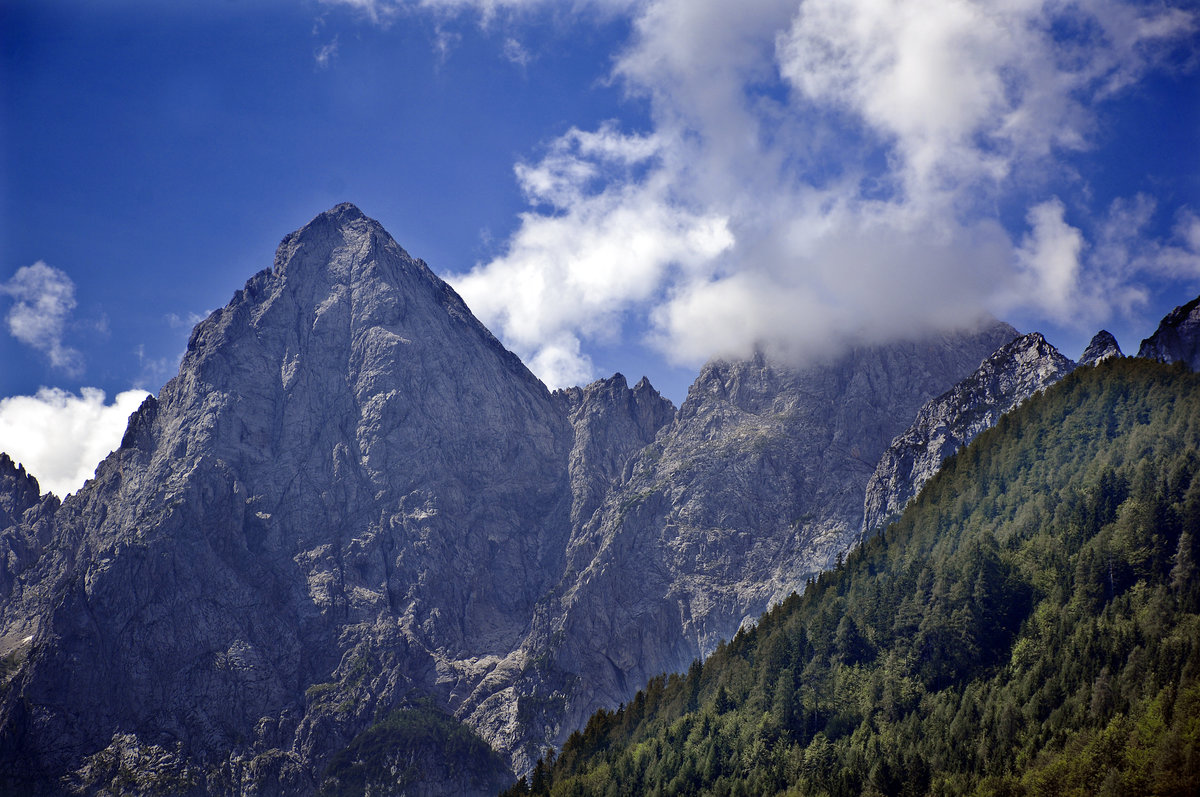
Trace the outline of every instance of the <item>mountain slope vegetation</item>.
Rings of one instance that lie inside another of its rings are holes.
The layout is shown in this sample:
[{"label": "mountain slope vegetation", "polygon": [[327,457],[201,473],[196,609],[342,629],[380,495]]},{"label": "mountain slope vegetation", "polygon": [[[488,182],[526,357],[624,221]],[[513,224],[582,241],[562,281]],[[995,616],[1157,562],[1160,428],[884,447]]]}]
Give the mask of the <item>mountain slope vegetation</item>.
[{"label": "mountain slope vegetation", "polygon": [[659,794],[737,795],[968,794],[1195,794],[1200,779],[1200,375],[1145,360],[1115,359],[1076,372],[1014,412],[948,460],[899,520],[856,550],[836,570],[823,574],[684,674],[658,677],[617,711],[601,711],[507,793],[560,795]]}]

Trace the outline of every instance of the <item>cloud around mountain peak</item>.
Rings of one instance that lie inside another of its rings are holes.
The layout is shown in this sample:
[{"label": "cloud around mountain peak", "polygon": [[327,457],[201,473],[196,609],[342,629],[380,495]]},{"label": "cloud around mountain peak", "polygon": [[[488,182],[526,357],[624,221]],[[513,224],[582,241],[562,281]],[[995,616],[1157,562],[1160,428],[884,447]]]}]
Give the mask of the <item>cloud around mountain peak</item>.
[{"label": "cloud around mountain peak", "polygon": [[[1103,137],[1106,105],[1155,70],[1171,71],[1198,30],[1196,14],[1180,8],[1147,7],[1111,0],[1082,7],[1022,2],[933,4],[919,0],[763,0],[746,4],[659,0],[625,5],[633,31],[614,61],[610,77],[650,110],[651,129],[630,130],[611,120],[591,130],[573,128],[546,144],[540,159],[518,163],[514,173],[530,204],[501,253],[451,280],[477,312],[553,386],[595,375],[588,348],[643,328],[647,342],[675,362],[694,365],[713,355],[741,355],[766,343],[798,357],[851,342],[962,324],[965,317],[1023,311],[1084,331],[1144,304],[1143,278],[1167,272],[1200,278],[1200,252],[1191,208],[1177,206],[1175,230],[1163,234],[1155,201],[1143,195],[1108,199],[1096,210],[1091,186],[1071,161]],[[438,7],[492,14],[537,4],[455,3]],[[999,208],[1023,208],[1014,223]],[[583,4],[612,14],[613,4]]]}]

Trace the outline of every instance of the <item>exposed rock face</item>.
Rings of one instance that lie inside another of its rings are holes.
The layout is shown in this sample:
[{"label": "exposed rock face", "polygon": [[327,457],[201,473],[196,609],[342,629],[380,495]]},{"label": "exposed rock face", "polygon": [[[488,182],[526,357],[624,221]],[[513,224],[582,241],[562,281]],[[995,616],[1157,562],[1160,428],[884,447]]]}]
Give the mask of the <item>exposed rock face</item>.
[{"label": "exposed rock face", "polygon": [[1058,381],[1074,368],[1075,364],[1046,341],[1040,333],[1030,333],[1008,343],[986,358],[975,372],[946,392],[925,404],[910,427],[892,441],[880,459],[867,485],[863,509],[862,530],[865,535],[872,532],[900,513],[908,502],[937,471],[944,460],[984,430],[994,425],[1001,416],[1037,392]]},{"label": "exposed rock face", "polygon": [[554,393],[566,406],[569,419],[575,431],[575,441],[571,452],[569,466],[573,498],[571,517],[573,528],[589,518],[622,474],[622,470],[631,457],[653,441],[658,431],[673,419],[676,410],[670,401],[664,398],[643,377],[631,391],[623,375],[618,373],[609,379],[598,381],[584,388],[571,388]]},{"label": "exposed rock face", "polygon": [[6,453],[0,452],[0,530],[19,523],[26,511],[39,503],[40,489],[37,480],[25,471],[24,467],[15,463]]},{"label": "exposed rock face", "polygon": [[1142,342],[1137,356],[1168,363],[1181,362],[1193,371],[1200,370],[1200,296],[1184,305],[1177,307],[1163,319],[1155,333]]},{"label": "exposed rock face", "polygon": [[1114,336],[1106,330],[1100,330],[1092,339],[1082,354],[1078,365],[1094,365],[1112,357],[1121,357],[1122,353]]},{"label": "exposed rock face", "polygon": [[282,241],[273,269],[256,274],[227,306],[196,327],[178,375],[131,420],[124,444],[57,513],[53,544],[18,580],[0,612],[5,629],[33,629],[32,653],[0,707],[0,764],[7,784],[44,787],[134,731],[142,749],[155,744],[174,752],[201,780],[218,778],[250,791],[269,781],[288,791],[312,790],[324,762],[378,715],[422,694],[450,705],[487,669],[486,661],[518,646],[535,604],[562,571],[572,501],[567,472],[574,434],[557,401],[471,314],[453,291],[351,205],[341,205]]},{"label": "exposed rock face", "polygon": [[[51,494],[41,497],[38,481],[20,465],[16,464],[7,454],[0,452],[0,545],[0,602],[9,596],[16,578],[40,557],[43,547],[49,540],[53,517],[59,505],[59,499]],[[17,632],[21,629],[14,629],[7,637],[0,637],[0,656],[7,655],[26,634]]]},{"label": "exposed rock face", "polygon": [[[465,720],[520,770],[599,706],[627,700],[649,675],[681,667],[828,564],[852,542],[861,524],[863,488],[880,453],[927,399],[946,389],[1016,332],[1006,326],[851,352],[801,371],[762,359],[706,365],[679,413],[644,380],[630,389],[622,376],[552,394],[472,316],[455,292],[351,205],[340,205],[283,240],[274,262],[194,330],[180,373],[131,418],[121,447],[98,467],[95,478],[60,505],[0,465],[0,498],[13,522],[0,531],[0,641],[5,665],[0,700],[0,792],[98,792],[120,782],[171,793],[310,794],[321,787],[341,754],[388,738],[388,761],[420,761],[422,770],[448,771],[427,739],[407,743],[389,719],[432,708]],[[474,762],[467,779],[407,784],[412,793],[458,793],[507,776],[486,755]]]},{"label": "exposed rock face", "polygon": [[[798,370],[764,360],[711,363],[704,368],[674,420],[629,465],[624,478],[571,540],[566,571],[554,594],[539,607],[530,636],[508,666],[497,668],[495,685],[469,716],[488,738],[499,738],[527,765],[547,741],[559,742],[595,709],[624,701],[652,675],[682,669],[779,599],[834,562],[855,538],[861,523],[863,489],[879,454],[924,401],[966,374],[987,354],[1017,334],[1009,325],[994,324],[976,333],[856,350],[828,363]],[[496,695],[508,687],[520,695],[522,724],[496,710]]]}]

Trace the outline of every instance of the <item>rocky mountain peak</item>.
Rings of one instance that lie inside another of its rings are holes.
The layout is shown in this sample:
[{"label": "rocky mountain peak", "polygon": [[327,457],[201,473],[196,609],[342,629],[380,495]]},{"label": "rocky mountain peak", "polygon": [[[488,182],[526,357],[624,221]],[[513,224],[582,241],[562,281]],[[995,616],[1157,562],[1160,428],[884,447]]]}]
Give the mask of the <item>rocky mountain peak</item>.
[{"label": "rocky mountain peak", "polygon": [[921,407],[911,426],[893,439],[879,460],[866,487],[861,533],[870,533],[901,512],[906,504],[937,471],[945,459],[1030,396],[1059,380],[1076,366],[1040,335],[1035,332],[1021,336],[1001,347],[983,361],[975,372]]},{"label": "rocky mountain peak", "polygon": [[22,465],[15,463],[7,453],[0,452],[0,529],[9,527],[19,522],[26,511],[38,504],[41,495],[38,482]]},{"label": "rocky mountain peak", "polygon": [[1168,363],[1182,362],[1191,370],[1200,370],[1200,296],[1184,305],[1177,307],[1164,317],[1154,334],[1142,341],[1137,356]]},{"label": "rocky mountain peak", "polygon": [[[0,605],[0,637],[34,627],[55,641],[22,672],[22,698],[0,699],[0,770],[20,783],[46,772],[91,777],[88,755],[126,756],[169,738],[181,761],[228,761],[239,783],[210,789],[253,792],[257,776],[285,785],[284,792],[309,793],[325,762],[377,717],[426,696],[448,711],[486,675],[492,657],[517,647],[536,602],[558,577],[570,531],[572,425],[543,384],[478,322],[455,292],[353,205],[339,205],[283,239],[271,268],[254,275],[229,303],[196,326],[178,376],[132,417],[123,444],[55,514],[53,524],[6,531],[5,545],[30,552],[0,585],[12,597]],[[250,772],[243,765],[267,750],[280,751],[270,772]],[[23,698],[73,712],[24,713]],[[319,701],[305,690],[325,683]]]},{"label": "rocky mountain peak", "polygon": [[569,419],[575,432],[569,467],[573,495],[572,524],[577,525],[587,520],[620,477],[632,456],[652,442],[660,429],[671,421],[675,414],[674,405],[660,394],[644,376],[632,390],[623,375],[617,372],[611,378],[598,380],[582,388],[576,386],[555,393],[567,405]]},{"label": "rocky mountain peak", "polygon": [[1080,357],[1079,365],[1094,365],[1109,358],[1123,356],[1120,348],[1114,336],[1106,330],[1100,330],[1091,340]]}]

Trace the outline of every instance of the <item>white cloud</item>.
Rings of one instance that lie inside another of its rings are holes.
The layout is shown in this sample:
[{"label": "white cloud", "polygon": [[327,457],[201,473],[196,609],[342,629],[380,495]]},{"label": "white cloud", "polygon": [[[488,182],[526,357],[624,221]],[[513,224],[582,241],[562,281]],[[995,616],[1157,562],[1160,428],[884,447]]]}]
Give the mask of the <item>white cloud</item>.
[{"label": "white cloud", "polygon": [[502,48],[502,53],[506,60],[524,69],[533,61],[533,57],[523,45],[516,39],[512,37],[506,38]]},{"label": "white cloud", "polygon": [[1081,298],[1080,280],[1084,239],[1080,231],[1065,222],[1065,207],[1059,199],[1055,198],[1041,203],[1030,209],[1028,219],[1031,230],[1017,251],[1018,260],[1027,280],[1023,293],[1035,299],[1043,309],[1059,319],[1069,319],[1075,311]]},{"label": "white cloud", "polygon": [[[1001,180],[1055,152],[1087,147],[1095,120],[1095,102],[1136,81],[1153,62],[1158,42],[1174,40],[1195,29],[1194,18],[1176,9],[1134,7],[1115,0],[1081,4],[1008,0],[805,0],[789,31],[777,38],[782,73],[801,94],[814,101],[840,106],[857,116],[893,145],[898,174],[910,199],[927,201],[939,193]],[[1062,25],[1085,31],[1071,40],[1054,33]]]},{"label": "white cloud", "polygon": [[477,15],[480,22],[485,27],[491,25],[500,14],[516,14],[542,9],[563,10],[564,5],[574,13],[589,9],[608,14],[626,12],[642,4],[643,0],[573,0],[569,4],[558,0],[318,0],[323,4],[351,8],[374,24],[386,27],[406,11],[419,10],[436,13],[443,16],[470,13]]},{"label": "white cloud", "polygon": [[39,261],[32,265],[20,268],[9,281],[0,285],[0,294],[6,294],[15,300],[6,317],[9,332],[20,341],[46,354],[52,366],[72,376],[82,371],[82,357],[78,351],[64,344],[64,335],[67,322],[76,305],[74,282],[62,271]]},{"label": "white cloud", "polygon": [[94,472],[100,461],[119,445],[130,415],[148,395],[144,390],[130,390],[119,393],[112,404],[105,405],[105,393],[101,389],[85,387],[78,396],[57,388],[40,388],[35,396],[17,396],[0,399],[0,448],[37,478],[42,489],[63,496],[78,489]]},{"label": "white cloud", "polygon": [[581,354],[580,339],[611,340],[619,336],[623,313],[650,301],[673,272],[703,269],[734,242],[723,217],[694,213],[666,199],[667,186],[654,180],[629,186],[628,190],[589,191],[594,181],[615,171],[622,174],[657,157],[658,147],[651,139],[620,135],[607,127],[594,134],[573,130],[553,144],[550,154],[538,164],[517,166],[518,179],[531,202],[553,206],[550,214],[527,213],[505,256],[449,279],[481,320],[499,330],[505,341],[529,361],[533,370],[551,386],[576,384],[592,375],[590,361]]},{"label": "white cloud", "polygon": [[348,7],[361,14],[372,23],[387,26],[401,13],[405,4],[397,0],[320,0],[322,4]]},{"label": "white cloud", "polygon": [[331,41],[324,45],[318,48],[314,54],[314,59],[318,68],[323,69],[327,68],[337,57],[339,46],[339,38],[336,34]]},{"label": "white cloud", "polygon": [[168,313],[163,317],[172,328],[187,330],[189,332],[199,323],[209,316],[212,311],[204,313],[198,313],[190,311],[182,316],[174,312]]},{"label": "white cloud", "polygon": [[1158,207],[1154,198],[1141,193],[1133,197],[1115,199],[1095,227],[1090,243],[1080,229],[1067,222],[1065,204],[1056,197],[1033,206],[1028,213],[1029,231],[1016,251],[1020,277],[1011,286],[1012,294],[1001,302],[1001,306],[1036,308],[1055,321],[1088,329],[1104,322],[1114,310],[1129,316],[1147,303],[1149,296],[1139,280],[1146,275],[1193,282],[1200,281],[1200,221],[1186,206],[1177,212],[1175,229],[1171,240],[1157,239],[1148,233]]},{"label": "white cloud", "polygon": [[[637,134],[611,122],[592,130],[572,129],[548,145],[540,160],[518,164],[515,172],[530,206],[498,257],[453,280],[473,309],[550,382],[589,376],[588,342],[615,340],[632,315],[651,331],[647,342],[691,365],[715,354],[738,356],[760,345],[799,359],[843,344],[965,323],[988,311],[1032,310],[1067,325],[1090,325],[1139,305],[1146,298],[1136,281],[1146,274],[1196,274],[1200,222],[1191,211],[1179,212],[1173,241],[1153,241],[1141,199],[1091,211],[1087,181],[1071,170],[1071,158],[1097,141],[1106,101],[1136,83],[1197,32],[1196,14],[1158,4],[1104,0],[1081,3],[1053,0],[670,0],[575,3],[602,13],[628,13],[632,36],[615,58],[611,77],[649,108],[652,127]],[[537,0],[425,0],[417,5],[444,14],[470,11],[486,22],[500,12],[537,7]],[[1003,226],[998,207],[1015,208],[1027,223]]]}]

